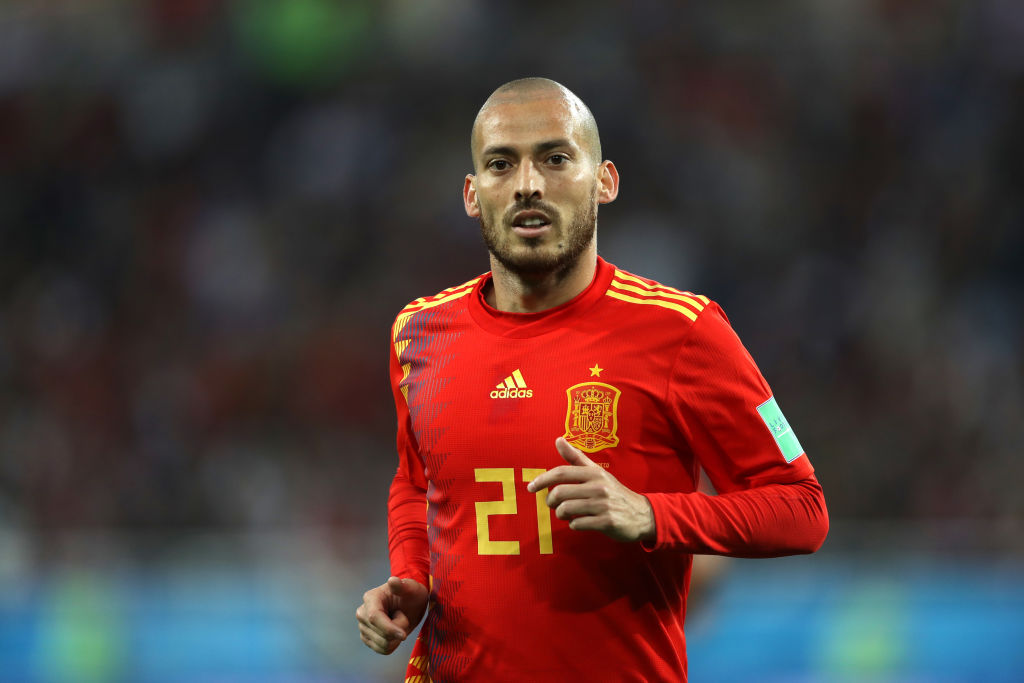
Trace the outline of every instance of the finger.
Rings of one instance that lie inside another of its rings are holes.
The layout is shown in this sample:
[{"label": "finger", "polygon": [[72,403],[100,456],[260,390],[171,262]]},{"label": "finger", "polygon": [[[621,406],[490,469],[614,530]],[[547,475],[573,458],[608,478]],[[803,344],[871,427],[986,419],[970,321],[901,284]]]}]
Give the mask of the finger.
[{"label": "finger", "polygon": [[359,624],[359,632],[362,640],[367,646],[379,651],[385,648],[388,642],[385,637],[373,630],[362,624]]},{"label": "finger", "polygon": [[403,611],[397,610],[391,615],[391,619],[397,628],[401,630],[404,634],[408,634],[411,630],[410,625],[410,620]]},{"label": "finger", "polygon": [[593,467],[599,467],[590,459],[580,450],[573,446],[563,437],[558,437],[555,442],[556,448],[564,460],[571,465]]},{"label": "finger", "polygon": [[542,489],[565,483],[584,483],[599,475],[603,470],[588,467],[576,466],[559,466],[540,475],[530,482],[527,487],[529,492],[534,493]]},{"label": "finger", "polygon": [[367,591],[363,594],[363,603],[357,611],[357,615],[361,611],[366,617],[375,612],[384,610],[384,593],[381,586]]},{"label": "finger", "polygon": [[569,525],[570,529],[578,531],[594,531],[607,532],[610,527],[607,519],[602,515],[585,515],[575,517],[569,521]]},{"label": "finger", "polygon": [[367,630],[368,631],[359,633],[359,639],[368,647],[379,654],[391,654],[401,644],[400,640],[384,638],[378,633]]},{"label": "finger", "polygon": [[381,654],[389,654],[396,648],[400,641],[389,639],[374,631],[360,624],[360,637],[364,644],[371,649]]},{"label": "finger", "polygon": [[575,518],[585,517],[597,515],[605,511],[599,501],[591,499],[575,499],[565,501],[557,505],[554,509],[556,517],[563,520],[571,520]]},{"label": "finger", "polygon": [[384,602],[387,589],[386,585],[365,592],[363,596],[364,603],[358,607],[356,611],[357,620],[362,624],[383,634],[396,633],[396,629],[389,619]]},{"label": "finger", "polygon": [[564,501],[576,499],[595,499],[601,497],[601,489],[592,482],[584,482],[582,483],[563,483],[549,490],[545,500],[546,504],[551,508],[555,508]]},{"label": "finger", "polygon": [[370,619],[372,614],[379,610],[379,608],[372,608],[365,602],[357,608],[356,613],[357,620],[359,623],[369,627],[371,624]]},{"label": "finger", "polygon": [[[387,588],[393,598],[396,598],[399,604],[408,600],[416,601],[422,599],[428,594],[428,590],[426,586],[415,579],[407,578],[390,577],[382,588]],[[393,600],[390,605],[395,606],[396,601]]]},{"label": "finger", "polygon": [[389,638],[404,640],[407,634],[405,630],[401,628],[396,624],[382,611],[377,611],[370,614],[366,624],[371,629],[379,633],[383,636]]}]

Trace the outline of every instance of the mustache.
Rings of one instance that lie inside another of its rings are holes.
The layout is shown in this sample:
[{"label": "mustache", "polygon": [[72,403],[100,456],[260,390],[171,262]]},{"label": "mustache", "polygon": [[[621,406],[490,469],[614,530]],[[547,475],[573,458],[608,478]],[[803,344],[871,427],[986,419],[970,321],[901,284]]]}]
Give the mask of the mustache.
[{"label": "mustache", "polygon": [[529,210],[540,211],[544,213],[554,222],[559,216],[558,211],[553,207],[541,200],[526,199],[522,201],[518,201],[507,210],[504,215],[504,222],[509,225],[518,213]]}]

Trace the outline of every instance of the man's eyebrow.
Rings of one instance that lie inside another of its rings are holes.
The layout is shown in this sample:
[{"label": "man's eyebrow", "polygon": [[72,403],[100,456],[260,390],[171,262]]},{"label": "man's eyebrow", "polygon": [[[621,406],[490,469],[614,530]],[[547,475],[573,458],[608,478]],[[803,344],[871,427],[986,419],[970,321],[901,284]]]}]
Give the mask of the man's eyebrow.
[{"label": "man's eyebrow", "polygon": [[554,149],[562,147],[572,147],[572,143],[567,139],[562,138],[538,143],[534,148],[535,153],[542,153]]},{"label": "man's eyebrow", "polygon": [[[542,142],[535,144],[533,150],[536,155],[556,148],[567,147],[572,148],[572,143],[567,139],[562,138]],[[494,145],[484,149],[483,154],[485,156],[499,155],[502,156],[516,156],[517,152],[514,147],[505,145]]]},{"label": "man's eyebrow", "polygon": [[516,153],[514,148],[509,146],[502,146],[492,146],[488,147],[483,150],[483,155],[486,156],[498,155],[505,156],[514,156]]}]

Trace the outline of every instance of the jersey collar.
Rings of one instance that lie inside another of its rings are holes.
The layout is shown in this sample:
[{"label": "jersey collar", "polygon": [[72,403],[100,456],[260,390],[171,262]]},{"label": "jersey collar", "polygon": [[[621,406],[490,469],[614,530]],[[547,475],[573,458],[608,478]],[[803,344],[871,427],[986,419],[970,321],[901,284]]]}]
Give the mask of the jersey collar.
[{"label": "jersey collar", "polygon": [[601,300],[611,281],[615,267],[598,256],[594,277],[588,287],[572,299],[556,307],[539,312],[525,313],[502,312],[487,304],[483,295],[484,288],[490,283],[493,275],[487,272],[475,286],[468,302],[469,312],[476,323],[485,330],[496,335],[514,338],[524,338],[537,336],[566,327]]}]

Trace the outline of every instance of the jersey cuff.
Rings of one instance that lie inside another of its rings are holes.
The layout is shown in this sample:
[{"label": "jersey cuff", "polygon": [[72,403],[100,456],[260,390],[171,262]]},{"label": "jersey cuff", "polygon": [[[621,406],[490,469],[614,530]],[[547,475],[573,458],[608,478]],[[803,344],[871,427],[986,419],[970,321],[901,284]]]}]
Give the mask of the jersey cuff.
[{"label": "jersey cuff", "polygon": [[667,497],[678,498],[687,495],[682,493],[667,494],[663,493],[650,493],[644,494],[651,506],[655,525],[655,538],[641,541],[641,547],[648,552],[664,549],[671,546],[677,546],[681,541],[681,529],[673,528],[679,526],[671,524],[672,516],[666,508],[672,506]]}]

